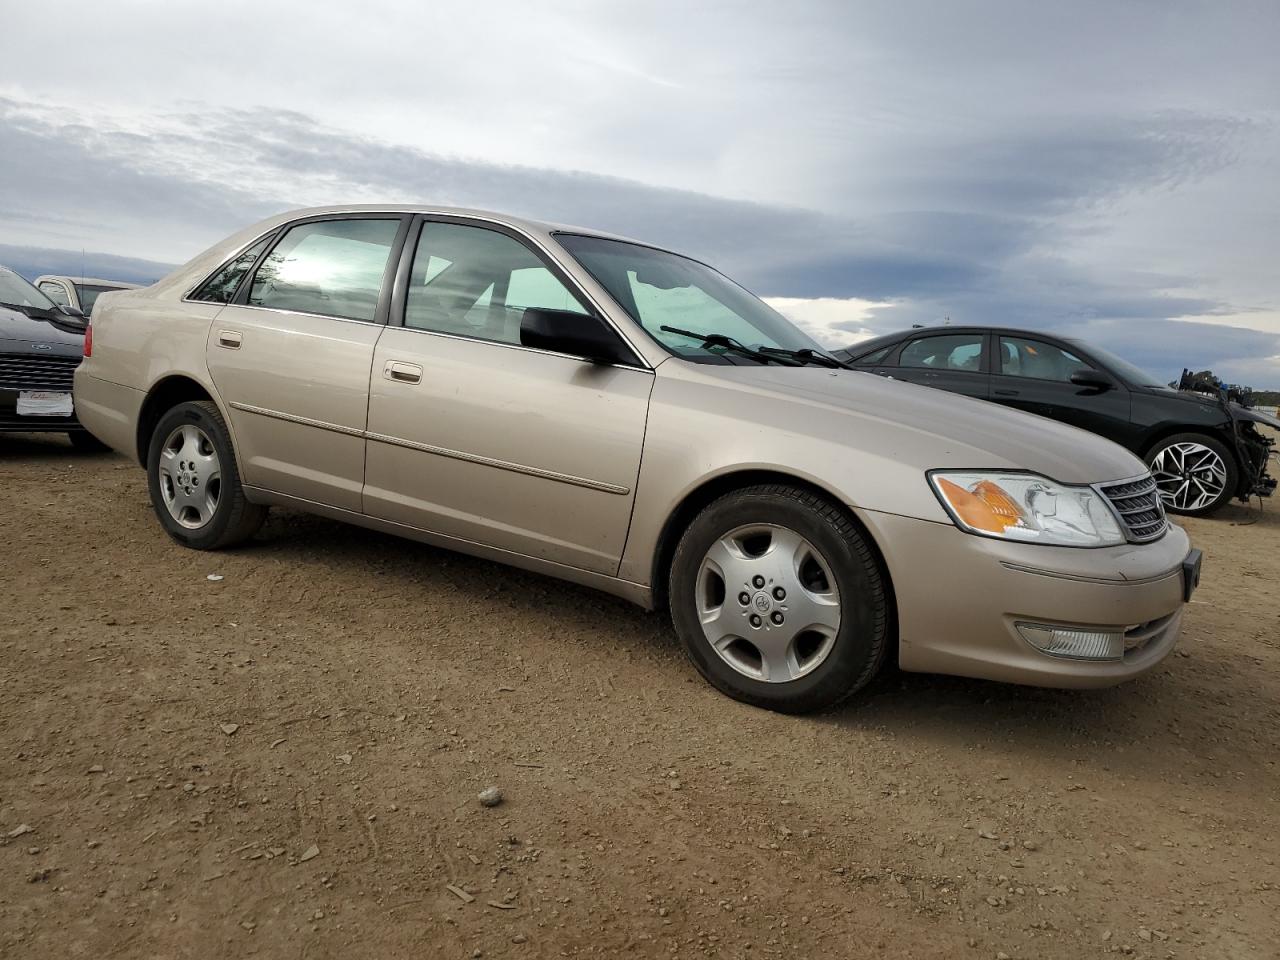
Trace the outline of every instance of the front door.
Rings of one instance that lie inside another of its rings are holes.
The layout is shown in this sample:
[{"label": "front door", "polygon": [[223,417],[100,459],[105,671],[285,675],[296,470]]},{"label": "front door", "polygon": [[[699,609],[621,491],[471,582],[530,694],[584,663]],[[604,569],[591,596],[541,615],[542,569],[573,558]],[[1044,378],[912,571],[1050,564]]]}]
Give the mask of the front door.
[{"label": "front door", "polygon": [[231,302],[213,320],[207,346],[208,365],[216,387],[228,406],[245,484],[357,512],[361,508],[369,380],[375,344],[382,333],[393,271],[391,255],[407,219],[392,216],[305,220],[285,230]]},{"label": "front door", "polygon": [[423,221],[409,271],[402,316],[393,318],[376,348],[371,379],[364,509],[369,515],[465,540],[598,573],[615,574],[627,535],[654,374],[640,366],[606,365],[520,345],[520,318],[525,307],[538,307],[587,312],[568,280],[521,239],[501,230],[454,221]]},{"label": "front door", "polygon": [[992,400],[1096,433],[1123,445],[1132,446],[1131,401],[1129,390],[1118,384],[1106,390],[1070,383],[1072,373],[1091,367],[1088,363],[1065,347],[1037,339],[1011,335],[997,335],[996,354],[998,359],[992,381]]}]

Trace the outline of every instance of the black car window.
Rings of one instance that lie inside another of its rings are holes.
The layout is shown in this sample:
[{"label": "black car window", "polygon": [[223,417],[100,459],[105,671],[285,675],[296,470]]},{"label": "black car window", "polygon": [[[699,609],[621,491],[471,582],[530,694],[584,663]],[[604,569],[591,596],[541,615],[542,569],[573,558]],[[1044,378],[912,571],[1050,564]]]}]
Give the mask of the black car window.
[{"label": "black car window", "polygon": [[247,301],[249,305],[363,321],[374,321],[386,269],[401,223],[400,219],[357,219],[305,222],[289,229],[254,272]]},{"label": "black car window", "polygon": [[1063,382],[1069,382],[1072,374],[1089,366],[1081,359],[1063,348],[1041,341],[1017,337],[1000,336],[1000,373],[1004,375]]},{"label": "black car window", "polygon": [[229,303],[233,297],[243,277],[256,261],[269,241],[269,237],[259,241],[225,264],[216,271],[191,295],[190,299],[204,302]]},{"label": "black car window", "polygon": [[980,372],[983,334],[956,334],[952,335],[934,335],[913,340],[904,347],[899,358],[899,366],[906,367],[953,371]]},{"label": "black car window", "polygon": [[882,362],[891,350],[894,348],[895,344],[890,345],[873,351],[863,356],[857,357],[851,361],[857,365],[874,365]]},{"label": "black car window", "polygon": [[528,247],[516,239],[487,228],[443,222],[424,223],[414,258],[406,300],[405,327],[514,344],[521,343],[520,324],[526,308],[557,309],[588,315],[588,311],[571,292]]}]

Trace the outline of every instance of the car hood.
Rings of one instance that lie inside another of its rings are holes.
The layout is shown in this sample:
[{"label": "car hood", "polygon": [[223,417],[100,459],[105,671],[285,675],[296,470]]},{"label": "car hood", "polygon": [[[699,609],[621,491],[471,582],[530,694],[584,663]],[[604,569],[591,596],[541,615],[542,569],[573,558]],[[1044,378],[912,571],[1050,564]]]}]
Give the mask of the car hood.
[{"label": "car hood", "polygon": [[1280,430],[1280,418],[1264,413],[1253,408],[1247,408],[1235,403],[1231,403],[1234,416],[1238,419],[1258,422]]},{"label": "car hood", "polygon": [[[7,352],[26,352],[34,350],[32,344],[46,344],[55,352],[62,355],[81,352],[85,333],[47,320],[33,318],[20,311],[0,305],[0,350]],[[23,346],[14,347],[15,343]]]},{"label": "car hood", "polygon": [[807,367],[700,365],[682,363],[682,374],[711,379],[723,387],[755,395],[755,401],[799,404],[840,416],[834,424],[828,414],[810,419],[824,423],[823,430],[841,430],[851,446],[878,445],[879,453],[925,469],[948,468],[1026,469],[1067,484],[1099,483],[1145,474],[1147,466],[1126,449],[1097,435],[1038,416],[972,398],[857,371]]}]

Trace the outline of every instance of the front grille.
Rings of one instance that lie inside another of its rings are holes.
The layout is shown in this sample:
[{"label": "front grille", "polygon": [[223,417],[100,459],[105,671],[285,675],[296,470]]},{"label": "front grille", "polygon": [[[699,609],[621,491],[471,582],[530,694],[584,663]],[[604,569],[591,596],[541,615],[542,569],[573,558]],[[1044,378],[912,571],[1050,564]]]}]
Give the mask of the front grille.
[{"label": "front grille", "polygon": [[0,353],[0,389],[67,391],[72,390],[74,371],[81,361],[81,357],[49,355]]},{"label": "front grille", "polygon": [[1155,481],[1148,475],[1135,480],[1109,484],[1103,484],[1098,487],[1119,516],[1127,532],[1128,539],[1135,542],[1145,542],[1157,539],[1166,532],[1168,524]]}]

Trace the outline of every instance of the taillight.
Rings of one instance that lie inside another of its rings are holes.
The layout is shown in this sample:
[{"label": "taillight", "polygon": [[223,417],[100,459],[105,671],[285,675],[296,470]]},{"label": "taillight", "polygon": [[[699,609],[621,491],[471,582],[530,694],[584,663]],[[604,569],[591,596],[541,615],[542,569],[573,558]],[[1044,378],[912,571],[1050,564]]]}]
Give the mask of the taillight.
[{"label": "taillight", "polygon": [[87,358],[92,356],[93,336],[93,329],[90,323],[86,328],[83,344],[83,356]]}]

